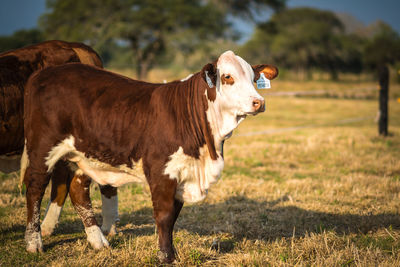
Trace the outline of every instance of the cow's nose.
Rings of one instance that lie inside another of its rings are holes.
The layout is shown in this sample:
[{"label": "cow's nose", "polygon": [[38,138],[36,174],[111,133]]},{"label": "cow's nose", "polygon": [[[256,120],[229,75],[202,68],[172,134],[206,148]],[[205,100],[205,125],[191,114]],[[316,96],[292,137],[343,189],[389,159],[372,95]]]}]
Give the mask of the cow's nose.
[{"label": "cow's nose", "polygon": [[256,112],[264,112],[265,110],[265,103],[264,99],[254,99],[253,102],[253,106]]}]

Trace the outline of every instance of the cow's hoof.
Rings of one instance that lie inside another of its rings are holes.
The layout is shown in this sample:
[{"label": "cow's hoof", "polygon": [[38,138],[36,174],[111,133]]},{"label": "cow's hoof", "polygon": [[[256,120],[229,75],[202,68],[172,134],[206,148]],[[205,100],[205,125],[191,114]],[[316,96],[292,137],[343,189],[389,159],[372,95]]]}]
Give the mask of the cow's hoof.
[{"label": "cow's hoof", "polygon": [[52,230],[48,230],[43,229],[41,230],[41,234],[43,237],[50,236],[51,236],[53,232]]},{"label": "cow's hoof", "polygon": [[158,260],[159,258],[160,263],[165,264],[171,264],[176,262],[175,258],[173,254],[169,256],[168,253],[160,251],[158,251],[157,254]]},{"label": "cow's hoof", "polygon": [[42,224],[41,227],[41,235],[44,236],[51,236],[54,230],[54,227],[52,227]]},{"label": "cow's hoof", "polygon": [[99,250],[97,249],[101,249],[104,247],[109,247],[109,243],[108,242],[104,236],[100,229],[97,225],[96,225],[89,227],[85,228],[85,231],[87,235],[87,239],[88,241],[94,249]]},{"label": "cow's hoof", "polygon": [[116,226],[114,223],[113,225],[109,226],[111,227],[103,225],[101,228],[102,231],[104,235],[113,236],[114,236],[118,233],[117,230]]},{"label": "cow's hoof", "polygon": [[42,252],[43,252],[43,245],[40,232],[33,232],[29,233],[26,233],[25,236],[26,246],[26,250],[31,253]]}]

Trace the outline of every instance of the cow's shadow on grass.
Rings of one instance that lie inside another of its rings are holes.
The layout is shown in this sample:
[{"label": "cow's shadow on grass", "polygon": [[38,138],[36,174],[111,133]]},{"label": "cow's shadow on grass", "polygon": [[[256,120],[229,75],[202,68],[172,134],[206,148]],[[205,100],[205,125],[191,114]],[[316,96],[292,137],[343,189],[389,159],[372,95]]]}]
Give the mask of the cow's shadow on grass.
[{"label": "cow's shadow on grass", "polygon": [[201,235],[207,235],[222,232],[227,232],[232,234],[235,239],[266,240],[274,240],[282,237],[303,236],[307,233],[320,233],[324,231],[333,231],[339,234],[358,233],[366,233],[384,228],[400,229],[400,215],[396,213],[365,214],[353,214],[345,213],[341,214],[308,210],[303,209],[292,205],[280,205],[284,202],[289,201],[289,198],[285,196],[274,201],[257,201],[241,196],[236,196],[230,198],[224,202],[215,204],[203,204],[190,206],[183,210],[177,224],[176,229],[185,229],[191,232],[195,232]]},{"label": "cow's shadow on grass", "polygon": [[[385,228],[400,229],[400,215],[396,213],[364,214],[336,213],[322,212],[303,209],[292,205],[281,205],[291,200],[286,195],[273,201],[257,201],[241,196],[234,196],[223,202],[214,204],[203,203],[201,204],[184,206],[175,226],[175,231],[183,230],[205,236],[221,233],[229,233],[236,242],[244,239],[255,240],[274,241],[283,237],[301,237],[311,233],[321,233],[325,231],[332,231],[340,235],[352,233],[364,234]],[[131,214],[125,213],[120,214],[121,221],[120,226],[125,229],[121,232],[130,235],[149,235],[154,234],[154,222],[152,218],[152,209],[145,208]],[[141,224],[146,224],[146,228],[138,228]]]},{"label": "cow's shadow on grass", "polygon": [[[292,205],[282,205],[290,200],[285,196],[274,201],[257,201],[241,196],[233,196],[226,201],[214,204],[204,203],[184,206],[175,226],[175,231],[184,230],[204,236],[222,233],[229,233],[234,241],[239,241],[244,239],[253,240],[273,241],[285,237],[301,237],[309,233],[320,233],[324,231],[333,231],[338,234],[346,234],[350,233],[363,234],[385,228],[400,229],[400,215],[396,213],[364,214],[336,213],[322,212],[303,209]],[[120,219],[119,228],[122,235],[116,239],[154,235],[155,227],[151,208],[145,208],[132,212],[120,211]],[[83,226],[81,221],[76,215],[76,219],[68,220],[61,220],[52,238],[45,243],[45,250],[49,249],[61,243],[74,242],[80,239],[86,239]],[[10,229],[1,229],[0,235],[7,235],[10,231],[15,233],[12,239],[23,236],[25,226],[17,225]]]}]

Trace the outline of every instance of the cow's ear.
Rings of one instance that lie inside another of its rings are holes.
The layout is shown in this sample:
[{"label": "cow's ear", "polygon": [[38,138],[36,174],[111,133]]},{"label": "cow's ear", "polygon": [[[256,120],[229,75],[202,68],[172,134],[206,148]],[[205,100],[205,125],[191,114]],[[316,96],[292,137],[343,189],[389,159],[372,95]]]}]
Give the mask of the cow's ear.
[{"label": "cow's ear", "polygon": [[208,85],[211,89],[212,88],[216,86],[217,77],[217,73],[216,62],[212,63],[209,63],[204,66],[201,71],[201,75],[204,80]]},{"label": "cow's ear", "polygon": [[254,65],[252,66],[254,73],[254,82],[256,82],[259,78],[261,73],[264,73],[265,77],[271,80],[278,76],[278,68],[272,65],[265,64],[261,64],[259,65]]}]

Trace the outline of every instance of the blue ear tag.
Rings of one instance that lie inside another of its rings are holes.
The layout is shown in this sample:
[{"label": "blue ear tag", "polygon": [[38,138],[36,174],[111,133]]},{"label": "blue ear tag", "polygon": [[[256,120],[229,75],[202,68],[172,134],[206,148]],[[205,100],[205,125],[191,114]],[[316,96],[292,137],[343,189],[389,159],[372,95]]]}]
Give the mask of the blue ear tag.
[{"label": "blue ear tag", "polygon": [[260,73],[260,77],[259,78],[256,82],[257,84],[257,88],[260,89],[270,89],[271,87],[270,80],[265,77],[264,73]]},{"label": "blue ear tag", "polygon": [[214,86],[209,76],[208,75],[208,71],[205,71],[206,79],[206,81],[209,87],[211,88],[215,87]]}]

